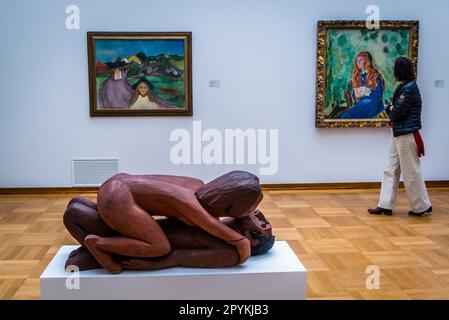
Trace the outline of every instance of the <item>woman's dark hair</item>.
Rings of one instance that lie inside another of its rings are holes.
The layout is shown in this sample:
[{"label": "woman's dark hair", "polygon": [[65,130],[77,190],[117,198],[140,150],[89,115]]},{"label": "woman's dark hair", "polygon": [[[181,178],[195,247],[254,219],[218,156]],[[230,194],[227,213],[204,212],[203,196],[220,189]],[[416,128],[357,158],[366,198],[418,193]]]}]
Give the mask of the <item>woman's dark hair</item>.
[{"label": "woman's dark hair", "polygon": [[401,81],[409,81],[414,80],[416,79],[415,70],[413,62],[409,59],[405,57],[400,57],[396,59],[394,69],[394,73],[396,80]]},{"label": "woman's dark hair", "polygon": [[212,181],[202,186],[195,191],[195,195],[202,206],[212,215],[216,217],[222,216],[239,217],[246,214],[257,202],[261,200],[262,193],[258,177],[248,172],[240,171],[233,171],[219,177]]}]

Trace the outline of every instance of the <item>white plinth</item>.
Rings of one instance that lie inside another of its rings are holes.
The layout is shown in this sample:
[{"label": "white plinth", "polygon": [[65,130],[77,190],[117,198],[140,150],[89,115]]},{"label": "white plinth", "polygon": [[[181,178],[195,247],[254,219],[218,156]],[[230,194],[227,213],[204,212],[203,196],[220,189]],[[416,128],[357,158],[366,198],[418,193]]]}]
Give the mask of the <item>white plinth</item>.
[{"label": "white plinth", "polygon": [[175,268],[153,271],[125,271],[119,274],[111,274],[102,269],[83,271],[79,272],[79,289],[67,289],[66,283],[74,284],[73,274],[66,272],[64,268],[67,257],[78,246],[62,246],[40,277],[41,299],[143,299],[166,300],[216,300],[291,299],[306,299],[306,270],[286,241],[277,241],[271,251],[264,255],[252,257],[244,264],[236,267],[211,269],[195,268]]}]

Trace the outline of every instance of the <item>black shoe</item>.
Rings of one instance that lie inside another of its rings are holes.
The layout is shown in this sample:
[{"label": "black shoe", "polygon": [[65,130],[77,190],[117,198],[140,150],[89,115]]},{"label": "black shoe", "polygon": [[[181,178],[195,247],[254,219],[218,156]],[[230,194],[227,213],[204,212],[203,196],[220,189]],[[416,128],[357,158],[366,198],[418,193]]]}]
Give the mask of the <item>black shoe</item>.
[{"label": "black shoe", "polygon": [[378,215],[383,214],[391,216],[392,214],[392,210],[388,209],[386,209],[379,207],[374,208],[376,209],[368,209],[368,211],[371,215],[372,214]]},{"label": "black shoe", "polygon": [[418,213],[417,213],[413,211],[412,210],[408,212],[409,215],[414,216],[422,217],[423,216],[427,216],[431,214],[432,210],[432,206],[430,207],[426,210],[422,212]]}]

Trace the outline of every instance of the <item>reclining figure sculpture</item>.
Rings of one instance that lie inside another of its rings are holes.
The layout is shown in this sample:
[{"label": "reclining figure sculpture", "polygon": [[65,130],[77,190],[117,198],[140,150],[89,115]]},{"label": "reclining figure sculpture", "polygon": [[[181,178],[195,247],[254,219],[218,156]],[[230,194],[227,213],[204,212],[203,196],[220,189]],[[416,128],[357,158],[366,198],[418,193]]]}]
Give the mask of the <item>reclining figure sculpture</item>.
[{"label": "reclining figure sculpture", "polygon": [[152,270],[177,266],[214,268],[234,266],[245,262],[250,256],[264,253],[271,249],[274,243],[271,226],[257,206],[263,198],[258,178],[250,173],[241,171],[232,171],[204,185],[201,180],[189,177],[162,175],[132,175],[120,173],[107,180],[98,190],[97,203],[77,196],[70,201],[64,215],[64,223],[69,232],[81,245],[69,255],[66,266],[75,265],[81,270],[93,269],[102,267],[112,273],[118,273],[125,269],[132,270]]}]

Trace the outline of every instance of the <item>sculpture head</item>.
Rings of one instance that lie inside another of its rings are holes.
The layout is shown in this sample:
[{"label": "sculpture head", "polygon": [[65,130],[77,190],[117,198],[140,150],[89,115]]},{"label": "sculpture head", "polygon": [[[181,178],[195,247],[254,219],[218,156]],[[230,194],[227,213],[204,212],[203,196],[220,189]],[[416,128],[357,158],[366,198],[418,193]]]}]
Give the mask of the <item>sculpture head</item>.
[{"label": "sculpture head", "polygon": [[255,210],[247,216],[240,218],[224,220],[222,221],[246,237],[250,241],[251,245],[251,255],[253,256],[263,254],[269,251],[273,247],[275,240],[275,238],[272,233],[272,227],[271,225],[260,210]]},{"label": "sculpture head", "polygon": [[212,181],[202,186],[195,191],[195,195],[202,206],[212,215],[216,217],[229,217],[240,218],[245,217],[255,210],[262,199],[263,195],[260,186],[258,177],[248,172],[242,171],[233,171],[219,177]]}]

